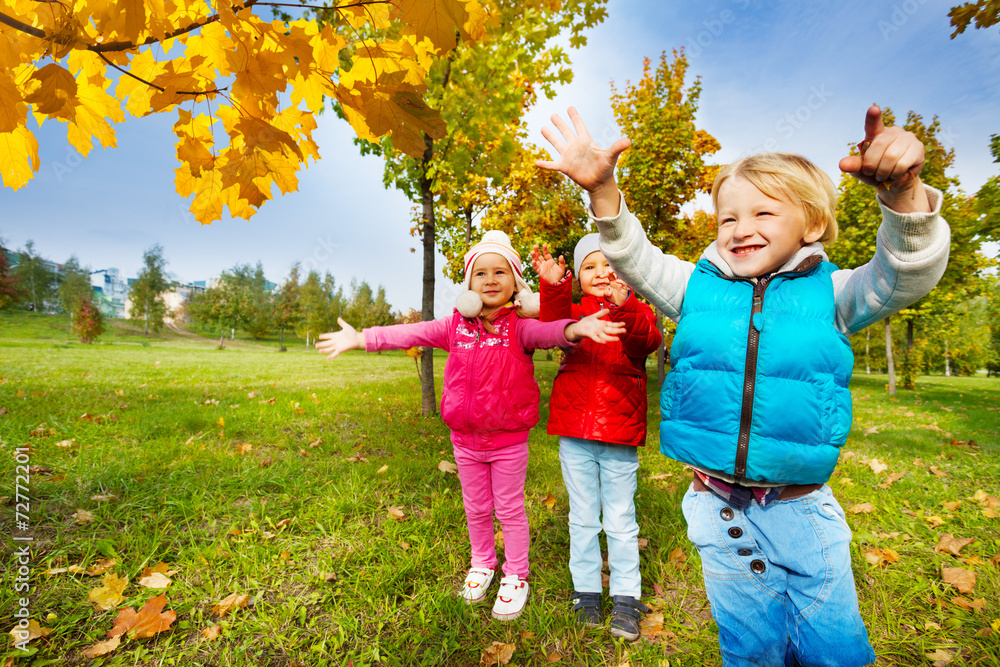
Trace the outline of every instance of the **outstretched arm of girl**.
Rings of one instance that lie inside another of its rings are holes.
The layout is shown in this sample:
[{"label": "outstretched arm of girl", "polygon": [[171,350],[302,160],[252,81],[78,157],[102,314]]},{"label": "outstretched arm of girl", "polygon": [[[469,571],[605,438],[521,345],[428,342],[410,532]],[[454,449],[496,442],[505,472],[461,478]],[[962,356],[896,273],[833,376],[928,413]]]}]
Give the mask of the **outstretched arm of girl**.
[{"label": "outstretched arm of girl", "polygon": [[327,354],[327,358],[332,360],[343,352],[355,349],[365,349],[365,336],[363,332],[359,332],[341,318],[338,318],[338,323],[343,328],[339,331],[320,334],[319,339],[315,346],[320,353]]},{"label": "outstretched arm of girl", "polygon": [[618,340],[618,336],[627,332],[624,323],[605,321],[601,319],[609,314],[609,309],[603,309],[568,325],[563,333],[567,340],[573,342],[586,338],[590,338],[599,343],[605,343]]}]

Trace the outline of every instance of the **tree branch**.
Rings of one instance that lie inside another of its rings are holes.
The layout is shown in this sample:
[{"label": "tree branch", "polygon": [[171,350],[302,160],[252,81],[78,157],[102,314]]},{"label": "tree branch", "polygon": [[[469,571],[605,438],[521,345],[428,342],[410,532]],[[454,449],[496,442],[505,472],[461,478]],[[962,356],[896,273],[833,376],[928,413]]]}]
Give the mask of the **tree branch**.
[{"label": "tree branch", "polygon": [[[150,87],[152,87],[164,93],[166,89],[142,78],[134,74],[112,62],[102,53],[98,52],[97,54],[105,63],[123,74],[136,80]],[[204,91],[177,91],[177,94],[191,95],[195,96],[202,95],[207,95],[215,93],[220,93],[228,89],[228,87],[220,89],[215,89]]]}]

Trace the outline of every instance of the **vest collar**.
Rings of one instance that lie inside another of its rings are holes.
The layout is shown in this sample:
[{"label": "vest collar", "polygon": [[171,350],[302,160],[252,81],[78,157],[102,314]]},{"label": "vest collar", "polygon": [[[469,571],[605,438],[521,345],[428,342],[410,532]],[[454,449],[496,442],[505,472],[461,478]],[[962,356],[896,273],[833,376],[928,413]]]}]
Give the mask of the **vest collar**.
[{"label": "vest collar", "polygon": [[[782,266],[774,273],[801,272],[810,269],[817,263],[828,260],[823,244],[818,242],[814,242],[806,245],[801,248]],[[714,240],[705,250],[700,258],[709,261],[725,276],[731,278],[736,277],[732,269],[724,260],[718,250]],[[807,266],[803,265],[809,261],[813,262]],[[811,260],[812,257],[818,257],[818,260]]]}]

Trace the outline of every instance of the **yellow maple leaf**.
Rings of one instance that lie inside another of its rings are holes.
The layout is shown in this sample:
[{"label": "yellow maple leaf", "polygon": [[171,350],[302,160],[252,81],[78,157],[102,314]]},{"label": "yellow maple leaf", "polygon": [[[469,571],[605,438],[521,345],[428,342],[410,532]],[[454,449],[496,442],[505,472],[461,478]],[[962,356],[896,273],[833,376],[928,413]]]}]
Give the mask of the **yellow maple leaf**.
[{"label": "yellow maple leaf", "polygon": [[105,655],[117,649],[120,644],[121,638],[119,634],[107,640],[98,642],[93,646],[83,651],[82,655],[87,658],[93,658]]},{"label": "yellow maple leaf", "polygon": [[36,71],[25,86],[30,92],[24,95],[24,101],[34,106],[37,113],[65,119],[72,118],[74,109],[77,103],[76,98],[78,90],[77,81],[69,71],[54,62]]},{"label": "yellow maple leaf", "polygon": [[976,574],[972,571],[961,568],[947,568],[942,568],[942,578],[944,582],[950,584],[960,592],[966,594],[971,594],[974,590],[976,582]]},{"label": "yellow maple leaf", "polygon": [[5,186],[17,190],[27,184],[39,167],[37,138],[26,127],[21,126],[10,132],[0,133],[0,175]]},{"label": "yellow maple leaf", "polygon": [[91,590],[88,595],[88,601],[93,603],[98,610],[106,611],[114,608],[126,600],[122,594],[129,582],[128,577],[118,577],[115,573],[110,573],[105,575],[102,581],[102,586]]},{"label": "yellow maple leaf", "polygon": [[466,39],[476,39],[481,36],[485,19],[485,14],[478,2],[464,2],[460,0],[396,0],[391,17],[402,21],[405,25],[404,29],[422,39],[427,38],[443,51],[456,47],[458,35]]},{"label": "yellow maple leaf", "polygon": [[7,72],[0,70],[0,133],[13,132],[17,127],[25,124],[27,120],[27,107],[20,92],[13,79]]},{"label": "yellow maple leaf", "polygon": [[221,616],[225,616],[230,610],[240,608],[246,608],[250,600],[250,595],[241,595],[236,593],[232,593],[212,607],[212,612]]},{"label": "yellow maple leaf", "polygon": [[495,665],[508,665],[516,647],[514,644],[508,644],[496,641],[493,641],[491,645],[482,651],[479,664],[484,666]]},{"label": "yellow maple leaf", "polygon": [[38,638],[43,638],[47,636],[51,633],[51,629],[41,627],[39,623],[33,619],[27,620],[27,627],[23,627],[19,622],[9,633],[12,638],[12,644],[21,644],[26,643]]}]

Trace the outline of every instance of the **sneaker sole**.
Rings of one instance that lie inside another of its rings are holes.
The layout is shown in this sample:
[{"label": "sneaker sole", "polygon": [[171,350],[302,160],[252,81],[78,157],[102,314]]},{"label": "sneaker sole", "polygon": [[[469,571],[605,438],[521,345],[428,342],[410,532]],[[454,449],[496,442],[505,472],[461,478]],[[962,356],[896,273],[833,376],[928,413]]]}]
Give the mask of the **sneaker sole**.
[{"label": "sneaker sole", "polygon": [[632,642],[636,641],[640,637],[639,633],[632,634],[618,629],[611,629],[610,633],[613,637],[624,639],[627,641]]},{"label": "sneaker sole", "polygon": [[522,609],[516,612],[508,614],[498,614],[494,612],[492,613],[492,617],[497,620],[504,622],[507,622],[515,620],[521,616],[524,610]]}]

